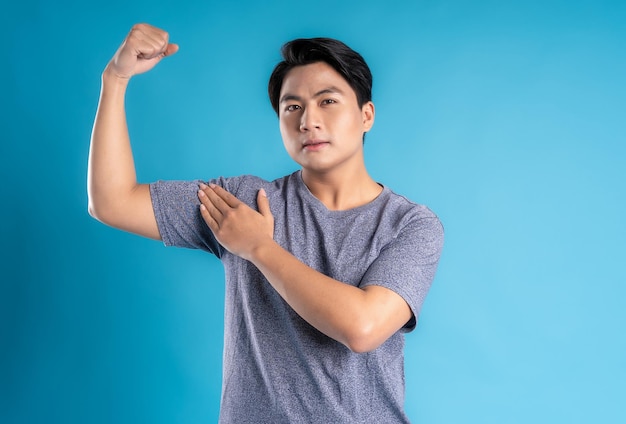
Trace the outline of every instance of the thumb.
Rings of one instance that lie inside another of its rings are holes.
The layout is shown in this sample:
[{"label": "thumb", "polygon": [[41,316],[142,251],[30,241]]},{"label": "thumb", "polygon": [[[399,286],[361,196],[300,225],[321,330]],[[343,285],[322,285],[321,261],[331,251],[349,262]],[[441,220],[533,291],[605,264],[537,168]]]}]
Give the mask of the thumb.
[{"label": "thumb", "polygon": [[269,203],[266,192],[262,187],[258,192],[257,197],[257,203],[258,209],[261,214],[266,217],[268,216],[272,216]]},{"label": "thumb", "polygon": [[164,52],[164,56],[170,56],[174,54],[179,50],[179,46],[178,44],[170,43],[167,46],[165,51]]}]

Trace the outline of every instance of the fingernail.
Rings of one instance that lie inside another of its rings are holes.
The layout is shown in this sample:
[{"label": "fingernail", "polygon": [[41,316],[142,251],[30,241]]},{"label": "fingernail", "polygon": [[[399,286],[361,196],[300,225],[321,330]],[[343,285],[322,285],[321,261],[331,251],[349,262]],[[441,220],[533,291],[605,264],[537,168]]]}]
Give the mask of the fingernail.
[{"label": "fingernail", "polygon": [[262,187],[259,191],[259,192],[262,196],[267,197],[267,195],[264,189]]},{"label": "fingernail", "polygon": [[199,185],[200,188],[203,189],[207,188],[207,185],[202,182],[200,182]]}]

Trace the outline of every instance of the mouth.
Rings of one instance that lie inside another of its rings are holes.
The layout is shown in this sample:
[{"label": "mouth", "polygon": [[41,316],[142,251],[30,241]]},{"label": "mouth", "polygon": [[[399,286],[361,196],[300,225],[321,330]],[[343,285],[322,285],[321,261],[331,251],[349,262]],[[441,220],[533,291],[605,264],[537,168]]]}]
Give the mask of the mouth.
[{"label": "mouth", "polygon": [[330,144],[328,141],[320,140],[309,140],[305,141],[302,147],[304,150],[311,151],[316,151],[322,149]]}]

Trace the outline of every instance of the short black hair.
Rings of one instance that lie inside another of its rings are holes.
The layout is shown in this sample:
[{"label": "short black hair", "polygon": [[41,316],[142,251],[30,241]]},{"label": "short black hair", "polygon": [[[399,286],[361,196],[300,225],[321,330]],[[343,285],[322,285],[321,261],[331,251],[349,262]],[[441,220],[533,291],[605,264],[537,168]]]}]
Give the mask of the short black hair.
[{"label": "short black hair", "polygon": [[320,62],[327,63],[345,79],[355,92],[359,108],[371,100],[372,82],[372,74],[367,64],[361,55],[337,39],[317,37],[319,38],[295,39],[284,44],[281,49],[283,60],[276,65],[269,79],[268,90],[270,101],[275,112],[279,115],[279,99],[283,81],[287,73],[294,67]]}]

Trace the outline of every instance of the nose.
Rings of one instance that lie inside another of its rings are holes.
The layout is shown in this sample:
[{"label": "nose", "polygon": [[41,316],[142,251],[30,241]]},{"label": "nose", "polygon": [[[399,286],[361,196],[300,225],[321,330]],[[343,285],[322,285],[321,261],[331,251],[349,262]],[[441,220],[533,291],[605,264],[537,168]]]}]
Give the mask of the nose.
[{"label": "nose", "polygon": [[301,116],[300,125],[300,131],[304,132],[309,131],[315,129],[321,129],[321,123],[319,114],[315,111],[313,107],[307,107],[303,112]]}]

